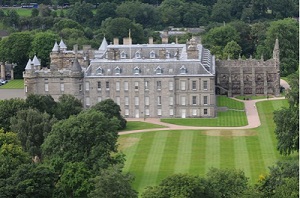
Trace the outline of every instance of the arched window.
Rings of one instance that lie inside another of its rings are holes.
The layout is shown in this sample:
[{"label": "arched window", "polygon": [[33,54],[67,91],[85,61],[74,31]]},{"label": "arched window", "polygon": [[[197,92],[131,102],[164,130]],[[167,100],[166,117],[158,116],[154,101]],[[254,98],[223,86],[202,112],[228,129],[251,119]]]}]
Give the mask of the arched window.
[{"label": "arched window", "polygon": [[185,66],[183,64],[180,69],[180,74],[186,74],[187,72],[187,70]]},{"label": "arched window", "polygon": [[137,51],[135,54],[135,58],[140,59],[141,58],[141,54],[140,51]]}]

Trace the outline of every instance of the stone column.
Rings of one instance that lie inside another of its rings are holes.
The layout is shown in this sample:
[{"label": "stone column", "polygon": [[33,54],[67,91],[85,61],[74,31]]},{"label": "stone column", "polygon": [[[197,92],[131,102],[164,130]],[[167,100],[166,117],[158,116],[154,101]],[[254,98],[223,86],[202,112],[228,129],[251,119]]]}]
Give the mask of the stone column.
[{"label": "stone column", "polygon": [[5,79],[5,63],[2,62],[1,65],[1,70],[0,68],[1,72],[0,77],[1,79]]}]

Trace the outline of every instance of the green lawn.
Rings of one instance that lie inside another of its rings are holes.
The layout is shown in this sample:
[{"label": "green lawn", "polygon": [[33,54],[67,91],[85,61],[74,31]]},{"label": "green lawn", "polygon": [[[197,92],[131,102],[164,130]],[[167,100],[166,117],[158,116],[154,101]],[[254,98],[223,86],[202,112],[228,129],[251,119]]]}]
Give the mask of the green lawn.
[{"label": "green lawn", "polygon": [[216,118],[177,118],[179,119],[169,118],[161,119],[162,123],[163,122],[180,125],[189,126],[240,126],[244,126],[248,124],[246,116],[244,109],[244,103],[227,97],[225,96],[217,96],[217,106],[220,107],[228,107],[230,110],[223,112],[218,112]]},{"label": "green lawn", "polygon": [[217,106],[220,107],[228,107],[230,109],[244,110],[244,103],[227,97],[228,96],[217,96]]},{"label": "green lawn", "polygon": [[4,8],[4,12],[6,10],[12,9],[16,11],[21,17],[27,17],[31,16],[32,9],[22,8],[6,8],[5,10]]},{"label": "green lawn", "polygon": [[268,167],[281,157],[276,149],[276,140],[273,132],[275,126],[272,118],[274,110],[287,105],[287,100],[277,100],[275,101],[269,101],[259,102],[257,105],[259,112],[262,125],[256,129],[246,130],[189,130],[167,131],[160,131],[144,133],[139,133],[120,136],[119,141],[121,150],[126,154],[126,160],[124,170],[126,172],[130,172],[135,175],[136,179],[133,187],[141,193],[146,186],[158,184],[161,180],[170,175],[176,173],[189,173],[203,176],[211,167],[222,168],[234,168],[243,170],[250,179],[250,183],[254,183],[258,180],[259,176],[267,173]]},{"label": "green lawn", "polygon": [[10,80],[7,84],[0,86],[0,89],[23,89],[24,87],[24,80],[22,79],[16,79],[14,80]]},{"label": "green lawn", "polygon": [[144,122],[136,121],[128,121],[126,125],[126,129],[124,131],[136,130],[147,129],[160,128],[164,128],[165,126],[153,124]]},{"label": "green lawn", "polygon": [[217,114],[217,118],[180,118],[176,119],[172,118],[165,118],[160,120],[163,122],[179,125],[188,126],[220,126],[218,127],[224,126],[222,127],[229,126],[244,126],[248,124],[246,115],[244,111],[239,111],[229,110],[225,112],[218,112]]},{"label": "green lawn", "polygon": [[[255,96],[236,96],[235,98],[242,100],[245,99],[249,99],[253,100],[260,99],[264,99],[268,97],[263,95],[262,95],[259,95]],[[272,96],[267,96],[270,97],[274,97]]]}]

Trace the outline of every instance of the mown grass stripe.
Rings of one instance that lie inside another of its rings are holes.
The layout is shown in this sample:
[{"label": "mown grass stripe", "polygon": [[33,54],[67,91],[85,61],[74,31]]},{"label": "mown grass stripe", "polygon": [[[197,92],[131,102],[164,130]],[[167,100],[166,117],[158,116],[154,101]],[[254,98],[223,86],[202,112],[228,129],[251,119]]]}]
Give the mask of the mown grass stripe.
[{"label": "mown grass stripe", "polygon": [[159,174],[157,178],[158,183],[163,179],[170,175],[172,175],[174,171],[174,166],[176,162],[177,150],[178,146],[179,148],[180,141],[179,143],[181,132],[182,131],[170,131],[168,134],[167,140],[165,146],[160,167]]},{"label": "mown grass stripe", "polygon": [[233,155],[234,151],[234,145],[232,137],[228,137],[224,136],[223,138],[221,135],[220,140],[220,168],[230,168],[230,169],[234,168],[235,164],[235,156]]},{"label": "mown grass stripe", "polygon": [[124,172],[128,172],[131,168],[132,163],[137,151],[138,146],[140,142],[141,136],[143,134],[139,133],[136,133],[138,134],[134,134],[131,136],[125,138],[132,140],[132,141],[136,141],[133,145],[128,148],[126,148],[122,151],[124,152],[126,156],[126,161],[123,170]]},{"label": "mown grass stripe", "polygon": [[206,158],[205,163],[205,173],[207,173],[209,169],[213,167],[218,168],[220,168],[220,137],[218,136],[207,136],[206,140],[207,140],[206,144],[206,148],[205,157]]},{"label": "mown grass stripe", "polygon": [[206,160],[205,156],[206,150],[207,136],[202,134],[202,131],[195,131],[192,145],[192,150],[190,168],[190,172],[191,174],[204,176],[205,174],[205,164]]},{"label": "mown grass stripe", "polygon": [[194,133],[191,131],[182,131],[181,133],[179,142],[180,142],[179,146],[177,150],[177,155],[176,159],[177,159],[175,164],[174,173],[186,173],[189,171],[191,158],[192,148],[193,139]]},{"label": "mown grass stripe", "polygon": [[147,161],[144,167],[143,176],[140,182],[138,189],[142,190],[143,189],[147,186],[155,185],[156,183],[157,176],[160,170],[160,165],[164,151],[164,149],[167,138],[169,132],[167,131],[163,131],[165,132],[156,132],[153,140],[151,148],[148,153],[148,156]]},{"label": "mown grass stripe", "polygon": [[251,176],[251,171],[249,157],[246,141],[246,137],[234,137],[234,151],[235,165],[235,169],[241,170],[244,171],[245,175],[250,178]]}]

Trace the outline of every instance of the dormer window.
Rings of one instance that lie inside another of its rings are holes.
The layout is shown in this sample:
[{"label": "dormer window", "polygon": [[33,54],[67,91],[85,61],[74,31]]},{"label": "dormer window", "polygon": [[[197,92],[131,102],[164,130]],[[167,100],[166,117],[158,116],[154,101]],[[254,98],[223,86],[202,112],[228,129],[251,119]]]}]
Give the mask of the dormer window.
[{"label": "dormer window", "polygon": [[121,73],[121,69],[117,66],[115,69],[115,74],[120,74]]},{"label": "dormer window", "polygon": [[159,66],[155,69],[155,73],[158,74],[162,74],[162,70],[160,66]]},{"label": "dormer window", "polygon": [[96,74],[99,75],[103,74],[103,69],[100,67],[99,66],[96,70]]},{"label": "dormer window", "polygon": [[141,54],[140,51],[137,51],[135,54],[135,58],[140,59],[141,58]]},{"label": "dormer window", "polygon": [[126,58],[126,54],[123,50],[121,53],[121,58],[124,59]]},{"label": "dormer window", "polygon": [[170,57],[170,52],[168,51],[166,51],[166,59],[169,59]]},{"label": "dormer window", "polygon": [[140,69],[137,67],[135,67],[134,70],[134,74],[136,74],[136,75],[140,73]]},{"label": "dormer window", "polygon": [[150,58],[155,58],[155,53],[156,52],[152,51],[150,53]]},{"label": "dormer window", "polygon": [[180,74],[186,74],[187,72],[187,70],[185,66],[183,65],[180,69]]}]

